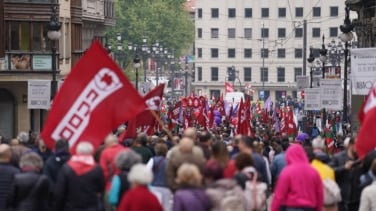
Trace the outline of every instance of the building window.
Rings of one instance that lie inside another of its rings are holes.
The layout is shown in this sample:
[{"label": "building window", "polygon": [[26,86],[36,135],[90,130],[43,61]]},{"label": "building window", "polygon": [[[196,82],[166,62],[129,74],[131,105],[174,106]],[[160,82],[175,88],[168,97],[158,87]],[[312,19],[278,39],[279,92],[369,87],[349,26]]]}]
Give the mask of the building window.
[{"label": "building window", "polygon": [[295,58],[302,58],[303,54],[302,56],[303,53],[303,50],[300,48],[295,48]]},{"label": "building window", "polygon": [[261,38],[268,38],[269,36],[269,29],[267,28],[261,28]]},{"label": "building window", "polygon": [[260,78],[261,82],[267,82],[268,80],[268,68],[264,67],[265,68],[260,68]]},{"label": "building window", "polygon": [[277,70],[277,82],[285,82],[285,68],[281,67],[278,67]]},{"label": "building window", "polygon": [[236,16],[236,9],[234,8],[229,8],[228,11],[228,17],[231,18],[235,18]]},{"label": "building window", "polygon": [[202,48],[197,48],[197,54],[198,58],[202,58]]},{"label": "building window", "polygon": [[[43,51],[51,49],[49,40],[47,36],[47,25],[43,23],[35,22],[32,23],[28,22],[9,22],[9,30],[7,34],[8,42],[6,43],[8,47],[7,49],[12,50],[33,51]],[[25,57],[29,57],[26,54]],[[17,57],[19,56],[14,56]]]},{"label": "building window", "polygon": [[235,48],[229,48],[228,51],[228,58],[235,58],[236,57]]},{"label": "building window", "polygon": [[217,8],[212,8],[211,11],[211,17],[214,18],[218,18],[219,16],[219,9]]},{"label": "building window", "polygon": [[219,29],[217,28],[211,28],[211,38],[218,38],[219,36]]},{"label": "building window", "polygon": [[219,78],[218,73],[218,67],[211,67],[211,80],[214,81],[218,81]]},{"label": "building window", "polygon": [[252,56],[252,49],[251,48],[247,48],[245,49],[244,50],[244,58],[251,58]]},{"label": "building window", "polygon": [[285,38],[286,36],[286,28],[278,28],[278,38]]},{"label": "building window", "polygon": [[269,56],[269,49],[263,48],[265,49],[261,49],[261,53],[259,54],[261,54],[261,58],[268,58]]},{"label": "building window", "polygon": [[298,17],[303,17],[303,7],[296,7],[295,10],[295,16]]},{"label": "building window", "polygon": [[211,58],[218,58],[218,56],[219,52],[217,51],[219,51],[218,48],[211,48]]},{"label": "building window", "polygon": [[210,90],[210,95],[211,99],[215,98],[213,99],[219,99],[220,97],[220,95],[221,91],[219,90]]},{"label": "building window", "polygon": [[252,28],[245,28],[244,31],[244,38],[247,39],[251,39],[252,37]]},{"label": "building window", "polygon": [[202,38],[202,28],[198,28],[197,31],[197,36],[198,38]]},{"label": "building window", "polygon": [[247,18],[252,18],[252,8],[245,8],[244,13],[244,17]]},{"label": "building window", "polygon": [[330,37],[337,37],[338,35],[338,28],[336,27],[330,27]]},{"label": "building window", "polygon": [[236,38],[236,29],[234,28],[228,28],[228,38],[232,39]]},{"label": "building window", "polygon": [[281,91],[277,90],[276,93],[276,100],[280,101],[284,99],[286,96],[286,91]]},{"label": "building window", "polygon": [[320,17],[321,15],[321,8],[319,7],[313,7],[313,12],[312,10],[313,16],[314,17]]},{"label": "building window", "polygon": [[197,69],[197,73],[198,77],[197,75],[198,78],[197,79],[198,81],[202,81],[202,67],[198,67]]},{"label": "building window", "polygon": [[296,67],[298,68],[294,68],[294,79],[295,83],[296,81],[297,76],[301,76],[302,74],[302,68],[300,67]]},{"label": "building window", "polygon": [[333,17],[337,17],[338,15],[338,7],[330,7],[330,16]]},{"label": "building window", "polygon": [[278,8],[278,17],[286,17],[286,8]]},{"label": "building window", "polygon": [[280,58],[285,58],[286,56],[286,50],[283,48],[279,48],[277,51],[277,57]]},{"label": "building window", "polygon": [[301,28],[295,28],[295,36],[296,38],[300,38],[303,37],[303,29]]},{"label": "building window", "polygon": [[266,18],[269,17],[269,8],[261,8],[261,16],[262,18]]},{"label": "building window", "polygon": [[244,81],[252,81],[252,71],[251,67],[244,67]]},{"label": "building window", "polygon": [[197,16],[198,18],[202,18],[202,10],[200,7],[197,11]]},{"label": "building window", "polygon": [[312,37],[317,38],[315,37],[320,37],[321,33],[321,32],[320,28],[312,28]]}]

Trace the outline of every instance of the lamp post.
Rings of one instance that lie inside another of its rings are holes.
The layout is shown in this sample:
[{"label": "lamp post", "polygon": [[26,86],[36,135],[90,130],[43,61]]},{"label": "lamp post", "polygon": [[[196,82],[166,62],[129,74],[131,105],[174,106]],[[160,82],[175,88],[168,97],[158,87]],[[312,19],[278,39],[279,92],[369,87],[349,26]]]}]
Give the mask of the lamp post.
[{"label": "lamp post", "polygon": [[136,81],[135,83],[137,91],[138,91],[138,70],[140,66],[140,59],[137,54],[136,54],[133,60],[134,66],[136,73]]},{"label": "lamp post", "polygon": [[120,61],[120,57],[123,49],[122,40],[121,33],[117,33],[116,39],[117,41],[117,59],[120,67],[123,68],[122,62]]},{"label": "lamp post", "polygon": [[[327,60],[327,49],[325,47],[325,37],[323,34],[322,39],[322,48],[320,50],[320,60],[322,63],[322,79],[325,79],[325,64]],[[322,123],[323,130],[325,128],[326,124],[326,110],[327,109],[323,108]]]},{"label": "lamp post", "polygon": [[48,27],[48,31],[47,35],[50,40],[51,40],[52,48],[51,47],[52,53],[52,75],[51,94],[52,98],[56,95],[57,87],[57,66],[56,55],[57,57],[56,48],[56,41],[60,39],[61,35],[60,29],[61,25],[58,19],[57,13],[57,5],[55,4],[53,5],[52,6],[52,13],[50,19],[50,21]]},{"label": "lamp post", "polygon": [[322,63],[322,79],[325,79],[325,66],[327,59],[327,49],[325,47],[325,37],[323,34],[322,39],[322,48],[320,50],[320,60]]},{"label": "lamp post", "polygon": [[344,22],[344,24],[340,26],[340,29],[342,33],[339,37],[345,44],[344,57],[345,57],[344,62],[344,87],[343,106],[343,122],[347,122],[347,82],[348,74],[347,70],[348,62],[348,56],[349,52],[348,47],[348,42],[352,40],[353,39],[353,35],[352,31],[354,27],[354,26],[351,22],[349,17],[349,13],[350,9],[346,4],[345,13],[346,11]]},{"label": "lamp post", "polygon": [[336,43],[335,39],[334,41],[333,39],[330,44],[329,42],[328,49],[328,60],[332,65],[333,66],[340,66],[342,58],[343,58],[344,54],[344,52],[343,47],[341,42]]},{"label": "lamp post", "polygon": [[310,88],[314,87],[312,86],[313,82],[313,63],[315,59],[313,53],[313,49],[314,48],[310,47],[310,53],[308,58],[307,59],[308,62],[310,67]]}]

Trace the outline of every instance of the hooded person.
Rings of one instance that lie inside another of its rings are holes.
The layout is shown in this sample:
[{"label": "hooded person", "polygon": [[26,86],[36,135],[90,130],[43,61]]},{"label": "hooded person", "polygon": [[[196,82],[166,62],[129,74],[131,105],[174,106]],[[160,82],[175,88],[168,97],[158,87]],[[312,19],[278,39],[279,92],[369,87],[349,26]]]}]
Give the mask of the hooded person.
[{"label": "hooded person", "polygon": [[55,145],[55,149],[53,155],[49,157],[46,161],[43,170],[43,172],[55,185],[59,171],[65,163],[69,160],[70,156],[69,149],[69,143],[65,140],[58,140]]},{"label": "hooded person", "polygon": [[273,198],[271,210],[274,211],[286,210],[286,211],[298,209],[302,211],[322,211],[323,203],[323,185],[319,174],[310,164],[306,154],[302,146],[298,144],[293,144],[286,150],[286,156],[287,166],[282,171],[278,179]]},{"label": "hooded person", "polygon": [[94,148],[92,144],[88,142],[81,142],[77,145],[76,154],[72,156],[68,162],[63,166],[58,175],[56,186],[56,204],[55,211],[97,211],[100,200],[99,196],[103,194],[105,185],[104,175],[100,166],[95,163],[93,155],[94,153]]}]

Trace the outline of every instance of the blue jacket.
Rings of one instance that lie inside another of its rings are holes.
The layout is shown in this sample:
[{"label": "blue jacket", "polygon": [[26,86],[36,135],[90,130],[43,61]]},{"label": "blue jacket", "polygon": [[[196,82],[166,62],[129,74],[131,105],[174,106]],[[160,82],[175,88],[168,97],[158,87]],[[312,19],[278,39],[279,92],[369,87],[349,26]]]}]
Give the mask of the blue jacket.
[{"label": "blue jacket", "polygon": [[266,183],[269,184],[268,177],[268,172],[267,174],[268,169],[267,169],[265,161],[261,155],[257,153],[253,152],[252,155],[252,157],[254,161],[255,167],[258,172],[259,173],[261,178],[260,179],[261,181]]},{"label": "blue jacket", "polygon": [[282,152],[278,154],[274,157],[274,159],[271,164],[271,173],[274,181],[275,180],[276,180],[285,166],[286,166],[285,152]]}]

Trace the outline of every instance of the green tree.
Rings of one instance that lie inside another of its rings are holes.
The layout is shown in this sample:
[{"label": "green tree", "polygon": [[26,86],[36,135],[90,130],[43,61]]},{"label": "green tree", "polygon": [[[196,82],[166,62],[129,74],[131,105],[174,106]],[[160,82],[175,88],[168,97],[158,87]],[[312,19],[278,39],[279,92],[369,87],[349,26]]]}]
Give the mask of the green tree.
[{"label": "green tree", "polygon": [[173,49],[176,57],[187,53],[194,39],[194,23],[188,12],[184,11],[183,4],[186,0],[118,0],[116,7],[117,21],[116,27],[110,29],[107,33],[108,37],[110,38],[113,49],[116,49],[116,34],[120,33],[122,37],[122,43],[124,51],[126,63],[130,63],[133,56],[132,52],[128,52],[128,43],[138,44],[139,48],[138,49],[140,52],[143,38],[147,38],[148,46],[150,46],[156,42],[158,42],[171,51]]}]

